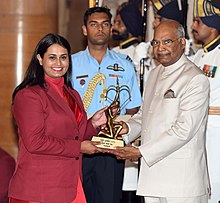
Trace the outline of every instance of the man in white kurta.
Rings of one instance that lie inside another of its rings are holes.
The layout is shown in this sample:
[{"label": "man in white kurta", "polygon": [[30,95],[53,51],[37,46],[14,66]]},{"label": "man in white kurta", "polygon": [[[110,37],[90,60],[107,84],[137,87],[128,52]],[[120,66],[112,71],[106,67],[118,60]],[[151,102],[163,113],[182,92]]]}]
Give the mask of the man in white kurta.
[{"label": "man in white kurta", "polygon": [[145,197],[145,202],[165,203],[206,203],[208,198],[209,181],[206,160],[205,137],[205,132],[208,114],[209,86],[208,80],[199,68],[198,68],[185,57],[184,52],[185,42],[184,31],[181,25],[174,21],[168,20],[161,23],[156,29],[152,43],[154,54],[157,60],[162,64],[151,70],[145,89],[145,93],[142,108],[128,123],[130,131],[127,138],[128,143],[137,137],[141,135],[141,146],[137,148],[131,146],[127,146],[114,153],[120,158],[126,158],[133,159],[141,157],[141,164],[137,194]]},{"label": "man in white kurta", "polygon": [[202,70],[209,80],[210,84],[210,113],[209,111],[207,130],[206,136],[207,156],[211,187],[211,196],[209,200],[210,203],[216,203],[220,201],[220,149],[219,145],[220,141],[220,11],[220,5],[216,4],[219,8],[213,6],[210,2],[206,1],[195,1],[195,6],[194,19],[192,25],[192,32],[195,39],[200,41],[203,43],[203,47],[198,50],[194,58],[194,63]]}]

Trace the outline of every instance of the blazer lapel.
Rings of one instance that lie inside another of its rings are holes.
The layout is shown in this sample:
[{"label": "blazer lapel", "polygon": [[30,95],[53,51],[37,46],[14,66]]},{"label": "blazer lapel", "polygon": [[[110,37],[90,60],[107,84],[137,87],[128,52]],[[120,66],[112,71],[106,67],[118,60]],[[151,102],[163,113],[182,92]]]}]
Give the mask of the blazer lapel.
[{"label": "blazer lapel", "polygon": [[80,96],[76,93],[75,94],[75,90],[71,91],[70,90],[70,89],[65,86],[66,87],[64,87],[75,101],[75,102],[78,106],[82,112],[83,113],[82,120],[84,122],[80,122],[79,126],[86,121],[87,121],[87,117],[82,101]]},{"label": "blazer lapel", "polygon": [[48,85],[46,89],[47,93],[47,94],[59,107],[63,109],[66,114],[70,116],[73,121],[74,124],[77,125],[76,119],[74,114],[65,100],[62,98],[61,97],[52,87]]}]

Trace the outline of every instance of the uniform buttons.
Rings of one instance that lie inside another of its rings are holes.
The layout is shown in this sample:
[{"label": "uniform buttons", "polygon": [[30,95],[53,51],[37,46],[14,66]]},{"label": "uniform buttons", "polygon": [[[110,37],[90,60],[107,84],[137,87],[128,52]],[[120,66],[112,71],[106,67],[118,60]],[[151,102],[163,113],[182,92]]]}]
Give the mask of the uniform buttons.
[{"label": "uniform buttons", "polygon": [[79,157],[74,158],[77,160],[79,160]]},{"label": "uniform buttons", "polygon": [[147,112],[151,113],[154,111],[150,110]]},{"label": "uniform buttons", "polygon": [[75,140],[79,140],[79,137],[77,136],[76,135]]},{"label": "uniform buttons", "polygon": [[154,95],[157,96],[160,94],[157,92],[156,91]]}]

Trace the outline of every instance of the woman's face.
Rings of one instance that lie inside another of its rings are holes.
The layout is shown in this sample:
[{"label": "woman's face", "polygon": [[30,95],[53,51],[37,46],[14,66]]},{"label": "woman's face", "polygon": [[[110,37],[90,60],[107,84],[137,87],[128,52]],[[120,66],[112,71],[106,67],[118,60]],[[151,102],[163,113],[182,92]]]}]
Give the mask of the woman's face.
[{"label": "woman's face", "polygon": [[45,76],[53,78],[59,78],[63,76],[67,71],[69,66],[69,62],[68,51],[63,47],[57,44],[53,44],[48,48],[43,57],[42,59],[38,53],[37,58],[39,61],[40,65],[44,66],[43,67],[44,72]]}]

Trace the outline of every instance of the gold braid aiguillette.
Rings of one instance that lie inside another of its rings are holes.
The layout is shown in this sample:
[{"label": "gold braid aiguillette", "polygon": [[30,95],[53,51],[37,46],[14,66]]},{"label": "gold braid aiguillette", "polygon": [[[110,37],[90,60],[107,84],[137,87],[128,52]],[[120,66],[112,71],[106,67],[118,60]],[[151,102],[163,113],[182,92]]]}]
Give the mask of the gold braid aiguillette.
[{"label": "gold braid aiguillette", "polygon": [[90,81],[88,85],[87,89],[83,97],[83,102],[85,110],[86,110],[86,112],[89,107],[92,100],[93,95],[96,87],[99,82],[102,82],[104,86],[104,82],[106,78],[104,74],[100,73],[97,73]]}]

